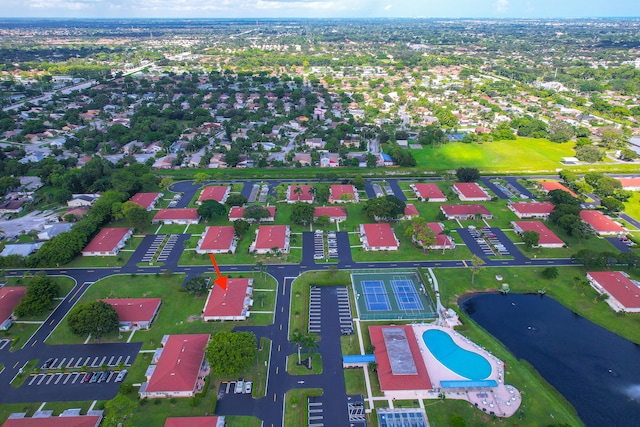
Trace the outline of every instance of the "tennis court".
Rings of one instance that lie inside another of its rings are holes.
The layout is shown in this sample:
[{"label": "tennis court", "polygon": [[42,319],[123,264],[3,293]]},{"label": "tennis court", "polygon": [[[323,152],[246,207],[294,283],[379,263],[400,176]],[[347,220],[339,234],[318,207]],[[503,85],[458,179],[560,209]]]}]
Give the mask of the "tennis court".
[{"label": "tennis court", "polygon": [[382,281],[362,281],[361,284],[366,305],[368,311],[386,311],[391,310],[391,305]]},{"label": "tennis court", "polygon": [[387,270],[361,270],[353,272],[351,276],[358,314],[361,320],[405,320],[430,319],[436,317],[435,307],[419,274],[416,270],[391,271]]}]

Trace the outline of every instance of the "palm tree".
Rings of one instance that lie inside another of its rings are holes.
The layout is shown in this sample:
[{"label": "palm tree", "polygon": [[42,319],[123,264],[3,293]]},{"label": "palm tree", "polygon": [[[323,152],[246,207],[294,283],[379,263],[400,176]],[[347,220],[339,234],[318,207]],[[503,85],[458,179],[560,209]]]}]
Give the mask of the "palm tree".
[{"label": "palm tree", "polygon": [[291,341],[297,346],[298,366],[301,362],[301,348],[306,338],[306,334],[302,332],[298,329],[297,329],[292,333],[291,337]]},{"label": "palm tree", "polygon": [[313,333],[306,333],[308,334],[304,334],[305,338],[302,344],[303,349],[311,353],[316,353],[319,347],[318,339],[318,335]]}]

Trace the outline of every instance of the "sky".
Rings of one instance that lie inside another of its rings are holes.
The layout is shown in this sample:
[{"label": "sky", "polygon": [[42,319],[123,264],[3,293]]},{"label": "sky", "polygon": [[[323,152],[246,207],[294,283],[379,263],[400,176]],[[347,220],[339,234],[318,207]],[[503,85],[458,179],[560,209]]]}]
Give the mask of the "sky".
[{"label": "sky", "polygon": [[570,18],[593,17],[640,17],[640,0],[0,0],[0,17],[110,18],[305,18],[358,18],[391,17],[459,18]]}]

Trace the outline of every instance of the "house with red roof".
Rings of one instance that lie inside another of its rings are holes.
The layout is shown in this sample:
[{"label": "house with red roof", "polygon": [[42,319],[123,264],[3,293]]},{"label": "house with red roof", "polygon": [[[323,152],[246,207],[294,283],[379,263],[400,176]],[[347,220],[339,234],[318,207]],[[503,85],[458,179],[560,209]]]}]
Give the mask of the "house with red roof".
[{"label": "house with red roof", "polygon": [[412,184],[411,183],[410,187],[413,191],[418,199],[418,200],[430,202],[446,202],[447,198],[436,184],[420,183]]},{"label": "house with red roof", "polygon": [[313,203],[315,198],[311,185],[296,185],[294,186],[288,186],[286,199],[288,203],[302,202],[309,203]]},{"label": "house with red roof", "polygon": [[314,222],[320,217],[325,216],[329,217],[330,222],[334,223],[344,221],[347,219],[347,214],[346,209],[342,206],[319,206],[315,207],[314,214]]},{"label": "house with red roof", "polygon": [[399,250],[399,241],[395,235],[393,230],[389,224],[385,223],[381,223],[377,224],[360,224],[360,241],[362,242],[364,250],[368,251]]},{"label": "house with red roof", "polygon": [[640,312],[640,283],[630,278],[626,273],[617,271],[605,271],[601,272],[587,272],[587,278],[593,287],[598,293],[610,295],[606,301],[612,309],[619,312],[622,311],[636,313]]},{"label": "house with red roof", "polygon": [[538,218],[547,219],[554,208],[554,205],[550,202],[509,202],[507,206],[513,212],[521,219],[530,218]]},{"label": "house with red roof", "polygon": [[220,203],[224,203],[230,194],[231,186],[206,186],[195,203],[199,205],[206,200],[214,200]]},{"label": "house with red roof", "polygon": [[556,190],[561,190],[566,192],[570,194],[574,197],[578,197],[578,195],[563,185],[559,182],[555,181],[539,181],[537,184],[542,190],[545,194],[551,191]]},{"label": "house with red roof", "polygon": [[417,394],[426,393],[434,388],[423,359],[411,325],[402,325],[400,326],[369,326],[371,343],[375,348],[374,352],[381,391],[388,397],[393,397],[394,393],[410,390]]},{"label": "house with red roof", "polygon": [[7,330],[11,327],[13,320],[13,314],[15,307],[19,304],[21,299],[25,296],[27,287],[22,286],[5,286],[0,289],[0,323],[0,330]]},{"label": "house with red roof", "polygon": [[458,195],[461,201],[487,201],[491,200],[491,196],[479,185],[473,182],[467,183],[455,183],[452,188],[454,192]]},{"label": "house with red roof", "polygon": [[200,217],[196,208],[175,208],[171,209],[161,209],[157,212],[152,220],[153,225],[161,222],[165,224],[195,224],[199,223]]},{"label": "house with red roof", "polygon": [[543,223],[539,221],[513,221],[512,224],[515,232],[521,235],[526,231],[533,231],[539,233],[539,238],[538,247],[549,248],[561,248],[566,244]]},{"label": "house with red roof", "polygon": [[254,252],[257,254],[265,254],[270,253],[274,250],[284,253],[289,253],[290,233],[290,227],[287,225],[272,225],[274,226],[261,225],[256,232],[256,239],[250,244],[249,252]]},{"label": "house with red roof", "polygon": [[125,245],[126,241],[130,238],[133,233],[133,228],[103,228],[89,243],[82,251],[82,256],[116,256]]},{"label": "house with red roof", "polygon": [[580,218],[594,230],[600,236],[611,235],[626,234],[627,230],[599,211],[591,210],[582,210],[580,213]]},{"label": "house with red roof", "polygon": [[[232,222],[240,219],[244,219],[250,222],[254,220],[244,218],[244,207],[231,207],[228,218]],[[276,206],[263,206],[263,208],[267,210],[270,215],[267,217],[260,219],[260,222],[274,222],[276,214]]]},{"label": "house with red roof", "polygon": [[195,251],[199,254],[213,253],[215,254],[222,253],[235,253],[237,241],[235,235],[235,231],[233,226],[207,226],[203,237],[199,240]]},{"label": "house with red roof", "polygon": [[144,208],[148,211],[150,211],[154,209],[157,202],[163,195],[163,193],[137,193],[129,200],[138,204]]},{"label": "house with red roof", "polygon": [[210,334],[185,334],[183,335],[165,335],[161,342],[162,347],[155,351],[151,364],[145,374],[147,381],[142,384],[139,390],[139,398],[155,398],[192,397],[203,389],[206,377],[209,373],[210,369],[205,357],[205,349],[210,338]]},{"label": "house with red roof", "polygon": [[81,415],[79,409],[69,409],[57,416],[53,416],[53,410],[48,410],[38,411],[31,417],[26,417],[26,412],[14,413],[10,414],[8,418],[2,425],[2,427],[98,427],[102,421],[103,415],[103,411],[99,410],[91,410],[85,415]]},{"label": "house with red roof", "polygon": [[359,203],[359,196],[355,186],[351,185],[331,185],[330,192],[329,203],[347,203],[352,202]]},{"label": "house with red roof", "polygon": [[410,220],[419,217],[419,213],[415,205],[411,204],[406,204],[405,207],[403,215],[402,220]]},{"label": "house with red roof", "polygon": [[170,417],[166,418],[165,422],[164,427],[225,427],[225,416],[202,416],[200,417]]},{"label": "house with red roof", "polygon": [[102,301],[112,306],[118,315],[121,332],[127,332],[133,330],[148,330],[157,316],[162,302],[161,298],[124,298],[120,299],[103,299]]},{"label": "house with red roof", "polygon": [[[450,235],[443,234],[445,227],[442,223],[434,222],[428,222],[427,225],[431,230],[434,234],[436,239],[434,244],[429,246],[429,249],[442,250],[455,248],[455,243]],[[419,243],[423,246],[421,242],[417,242]]]},{"label": "house with red roof", "polygon": [[203,321],[245,320],[250,316],[250,308],[253,304],[253,279],[247,278],[229,278],[227,281],[227,289],[225,290],[218,286],[214,286],[210,289],[203,311]]},{"label": "house with red roof", "polygon": [[620,181],[624,190],[633,191],[640,191],[640,177],[634,177],[628,178],[618,177],[620,178],[615,178]]},{"label": "house with red roof", "polygon": [[485,206],[481,205],[464,205],[456,204],[454,205],[441,205],[440,209],[447,218],[451,220],[469,220],[473,219],[478,215],[484,219],[488,219],[492,218],[492,215]]}]

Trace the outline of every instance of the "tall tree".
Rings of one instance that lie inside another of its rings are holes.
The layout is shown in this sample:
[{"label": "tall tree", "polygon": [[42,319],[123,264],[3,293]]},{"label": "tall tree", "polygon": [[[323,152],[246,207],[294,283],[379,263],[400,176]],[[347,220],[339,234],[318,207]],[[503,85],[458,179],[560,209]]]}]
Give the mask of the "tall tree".
[{"label": "tall tree", "polygon": [[73,333],[77,335],[86,335],[90,334],[95,337],[117,330],[119,326],[119,321],[118,314],[112,306],[103,301],[94,301],[84,304],[78,305],[71,310],[67,317],[70,328]]},{"label": "tall tree", "polygon": [[540,237],[540,234],[535,231],[527,230],[522,233],[522,239],[526,246],[530,248],[537,246],[538,246]]},{"label": "tall tree", "polygon": [[315,207],[308,203],[300,202],[296,202],[293,206],[290,219],[294,224],[298,224],[304,226],[309,225],[313,220],[315,211]]},{"label": "tall tree", "polygon": [[422,247],[425,252],[436,243],[436,237],[434,233],[428,225],[428,221],[424,218],[418,217],[406,222],[405,235],[413,241],[414,241],[416,245]]},{"label": "tall tree", "polygon": [[185,291],[188,293],[199,297],[200,296],[205,295],[209,287],[209,283],[204,277],[200,276],[194,276],[187,281],[184,286]]},{"label": "tall tree", "polygon": [[471,260],[471,266],[468,267],[470,268],[472,275],[472,286],[474,285],[475,277],[476,273],[484,269],[485,262],[482,259],[475,255],[472,255]]},{"label": "tall tree", "polygon": [[226,216],[227,211],[224,205],[220,203],[215,200],[204,200],[198,209],[197,208],[198,215],[208,221],[208,220]]},{"label": "tall tree", "polygon": [[214,375],[221,376],[236,376],[250,365],[254,361],[256,353],[256,338],[254,334],[249,332],[239,332],[221,331],[212,336],[206,348],[206,356]]},{"label": "tall tree", "polygon": [[104,425],[108,427],[129,427],[134,425],[134,415],[138,405],[136,402],[122,394],[118,394],[117,396],[105,404],[106,416],[104,420]]}]

